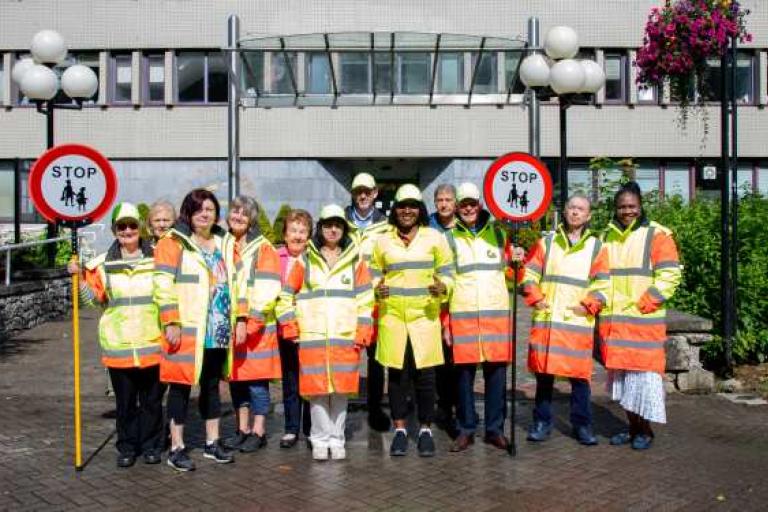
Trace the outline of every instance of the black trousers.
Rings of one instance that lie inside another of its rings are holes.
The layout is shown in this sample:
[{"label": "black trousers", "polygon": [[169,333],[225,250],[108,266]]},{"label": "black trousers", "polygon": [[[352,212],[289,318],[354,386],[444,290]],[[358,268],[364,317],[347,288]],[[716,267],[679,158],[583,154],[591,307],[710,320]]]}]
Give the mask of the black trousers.
[{"label": "black trousers", "polygon": [[453,362],[453,358],[452,349],[443,343],[444,364],[435,368],[436,378],[437,406],[441,411],[449,417],[453,417],[454,411],[457,407],[458,403],[458,372]]},{"label": "black trousers", "polygon": [[367,354],[367,379],[366,383],[367,399],[367,404],[369,412],[381,408],[384,391],[384,378],[385,374],[384,367],[377,361],[375,356],[376,348],[375,344],[366,348]]},{"label": "black trousers", "polygon": [[408,398],[414,395],[419,420],[421,424],[429,424],[433,422],[435,403],[435,367],[417,369],[415,362],[410,340],[407,343],[404,358],[404,365],[401,370],[389,368],[389,384],[388,389],[392,420],[405,420],[408,415]]},{"label": "black trousers", "polygon": [[[200,391],[198,401],[200,415],[203,420],[216,419],[221,416],[221,405],[219,389],[219,383],[222,377],[223,366],[227,356],[226,349],[205,349],[203,353],[203,359],[199,383]],[[173,420],[174,424],[181,425],[185,423],[187,416],[192,385],[171,383],[169,389],[167,408],[169,419]]]},{"label": "black trousers", "polygon": [[127,455],[139,455],[147,452],[161,451],[163,446],[163,426],[162,401],[166,386],[159,381],[159,365],[146,368],[109,368],[110,377],[115,395],[117,415],[116,420],[117,441],[116,446],[119,453]]}]

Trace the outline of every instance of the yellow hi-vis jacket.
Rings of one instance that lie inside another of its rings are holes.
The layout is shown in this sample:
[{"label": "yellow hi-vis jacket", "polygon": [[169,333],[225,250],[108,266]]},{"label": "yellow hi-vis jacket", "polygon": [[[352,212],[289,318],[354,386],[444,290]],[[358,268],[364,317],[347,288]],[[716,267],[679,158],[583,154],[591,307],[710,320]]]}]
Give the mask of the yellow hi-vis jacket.
[{"label": "yellow hi-vis jacket", "polygon": [[[199,248],[191,239],[191,230],[186,224],[177,223],[167,236],[158,241],[155,252],[154,298],[160,309],[160,317],[163,327],[174,324],[181,326],[181,339],[175,350],[165,343],[161,365],[161,381],[192,385],[198,382],[202,365],[206,327],[210,297],[210,273]],[[234,238],[218,226],[214,226],[213,233],[216,245],[221,252],[226,266],[232,302],[231,315],[231,330],[233,338],[235,333],[234,325],[238,317],[245,318],[247,314],[247,304],[237,286]],[[224,375],[229,375],[229,368],[224,368]]]},{"label": "yellow hi-vis jacket", "polygon": [[681,281],[681,272],[677,248],[669,229],[654,222],[635,220],[626,230],[614,221],[609,225],[604,236],[604,244],[607,249],[610,266],[610,284],[606,292],[606,306],[600,314],[599,330],[603,360],[607,368],[663,373],[665,369],[666,317],[665,302],[672,297]]},{"label": "yellow hi-vis jacket", "polygon": [[556,232],[539,239],[526,258],[525,271],[521,285],[526,303],[531,307],[543,299],[549,306],[548,310],[533,309],[529,343],[528,364],[530,372],[556,375],[591,380],[592,370],[595,319],[594,315],[578,315],[570,308],[579,306],[584,299],[601,300],[608,285],[608,266],[607,253],[598,239],[586,228],[579,240],[572,244],[561,225]]},{"label": "yellow hi-vis jacket", "polygon": [[230,352],[230,379],[234,381],[244,381],[279,378],[282,376],[277,334],[277,325],[275,307],[281,290],[280,261],[276,251],[270,242],[256,228],[246,234],[245,246],[239,254],[239,261],[236,265],[238,301],[241,305],[244,301],[248,311],[247,328],[248,335],[246,342],[241,345],[235,344]]},{"label": "yellow hi-vis jacket", "polygon": [[492,224],[488,211],[481,211],[479,221],[484,224],[476,234],[471,231],[458,219],[455,228],[445,233],[454,257],[455,267],[454,285],[449,302],[450,326],[453,343],[452,353],[455,363],[508,362],[512,360],[512,354],[509,335],[511,330],[509,290],[507,284],[506,233],[498,225]]},{"label": "yellow hi-vis jacket", "polygon": [[378,336],[376,358],[383,366],[403,369],[407,342],[411,343],[416,366],[418,369],[440,365],[444,362],[442,347],[440,314],[441,304],[448,297],[434,297],[427,291],[436,276],[446,285],[449,296],[453,285],[453,259],[445,237],[433,228],[420,226],[415,237],[407,247],[395,229],[392,225],[374,244],[371,262],[374,289],[383,278],[389,289],[389,297],[379,300]]},{"label": "yellow hi-vis jacket", "polygon": [[310,242],[304,255],[293,267],[285,285],[280,303],[280,315],[290,319],[294,291],[296,318],[299,328],[299,386],[301,396],[313,396],[334,393],[354,394],[358,392],[359,378],[359,351],[371,342],[373,297],[370,274],[367,266],[360,256],[358,243],[347,236],[342,243],[343,250],[333,267],[329,268],[314,241]]},{"label": "yellow hi-vis jacket", "polygon": [[94,306],[103,306],[105,309],[99,321],[99,338],[104,366],[115,368],[143,368],[160,364],[162,337],[160,328],[158,308],[153,299],[153,263],[151,246],[146,242],[141,245],[142,256],[138,259],[122,259],[119,243],[115,241],[107,252],[96,257],[85,264],[85,278],[80,285],[79,295],[85,305]]},{"label": "yellow hi-vis jacket", "polygon": [[348,206],[345,210],[346,219],[350,227],[350,236],[358,243],[361,256],[364,261],[369,265],[375,240],[389,229],[388,219],[380,210],[376,209],[372,212],[373,217],[371,224],[364,228],[358,228],[353,220],[353,212],[354,206]]}]

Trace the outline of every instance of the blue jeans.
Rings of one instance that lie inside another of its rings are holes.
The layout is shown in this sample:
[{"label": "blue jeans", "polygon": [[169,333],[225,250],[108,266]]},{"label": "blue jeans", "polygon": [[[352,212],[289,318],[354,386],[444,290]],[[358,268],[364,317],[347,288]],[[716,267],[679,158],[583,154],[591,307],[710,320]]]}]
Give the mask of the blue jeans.
[{"label": "blue jeans", "polygon": [[[590,382],[584,379],[570,378],[571,387],[570,406],[570,419],[572,427],[588,426],[592,425],[592,417],[590,400],[591,396]],[[554,375],[537,373],[536,378],[537,383],[533,416],[534,420],[550,424],[552,423],[552,413],[551,409],[554,379]]]},{"label": "blue jeans", "polygon": [[236,410],[244,406],[249,406],[252,415],[266,416],[269,412],[270,401],[269,388],[269,380],[264,379],[262,380],[235,382],[230,382],[230,392],[232,396],[233,408]]},{"label": "blue jeans", "polygon": [[296,343],[279,338],[279,345],[282,374],[282,383],[285,429],[286,434],[298,434],[301,425],[304,434],[309,436],[310,424],[309,403],[301,398],[299,394],[299,376],[298,347]]},{"label": "blue jeans", "polygon": [[[507,363],[500,363],[484,362],[482,366],[485,385],[485,435],[503,435],[506,412],[506,373]],[[460,432],[464,435],[473,435],[476,430],[478,421],[474,403],[474,392],[473,385],[477,369],[477,364],[455,364],[455,371],[458,377],[458,391],[457,420]]]}]

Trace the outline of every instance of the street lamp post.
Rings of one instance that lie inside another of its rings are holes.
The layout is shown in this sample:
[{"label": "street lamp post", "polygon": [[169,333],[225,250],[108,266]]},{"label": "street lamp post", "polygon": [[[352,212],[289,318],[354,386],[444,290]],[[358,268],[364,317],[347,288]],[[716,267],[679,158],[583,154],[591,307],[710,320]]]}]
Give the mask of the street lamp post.
[{"label": "street lamp post", "polygon": [[538,52],[541,48],[532,48],[532,53],[523,60],[520,67],[520,78],[525,85],[535,91],[542,91],[548,87],[558,96],[559,102],[560,155],[558,169],[559,193],[556,210],[560,211],[564,208],[568,193],[567,160],[567,109],[572,105],[578,103],[578,93],[594,94],[602,88],[605,82],[605,73],[595,61],[574,59],[579,50],[577,33],[571,27],[557,26],[549,30],[545,39],[544,48],[545,56]]},{"label": "street lamp post", "polygon": [[[77,64],[70,66],[59,76],[53,68],[63,63],[67,56],[67,47],[61,35],[54,30],[43,30],[34,35],[30,48],[32,58],[21,59],[13,68],[12,77],[25,96],[36,103],[37,111],[46,116],[46,147],[49,149],[54,146],[54,109],[80,109],[84,100],[94,95],[98,87],[98,80],[95,73],[89,67]],[[61,88],[75,102],[57,103],[53,100]],[[55,257],[55,245],[48,244],[48,264],[53,267]],[[57,235],[57,225],[49,222],[46,236],[51,239]]]}]

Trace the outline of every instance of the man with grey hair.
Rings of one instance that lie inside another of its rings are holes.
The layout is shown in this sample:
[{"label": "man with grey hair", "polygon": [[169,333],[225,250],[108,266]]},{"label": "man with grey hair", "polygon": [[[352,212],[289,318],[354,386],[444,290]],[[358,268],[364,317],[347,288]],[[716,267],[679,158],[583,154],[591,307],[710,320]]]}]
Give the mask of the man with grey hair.
[{"label": "man with grey hair", "polygon": [[454,185],[444,183],[437,186],[434,195],[434,202],[436,211],[429,216],[429,226],[443,233],[454,227],[456,220],[456,190]]}]

